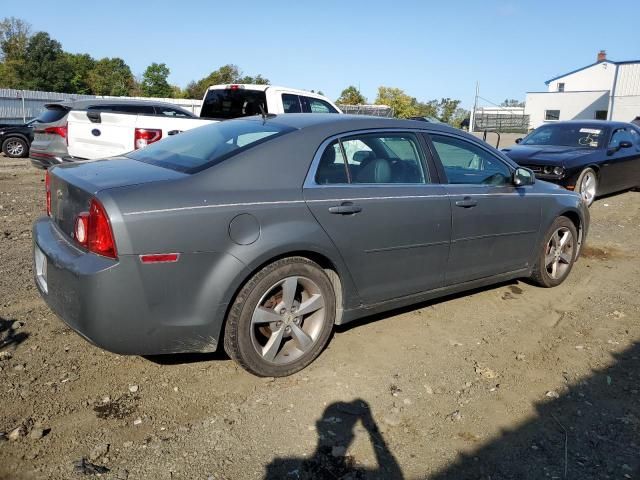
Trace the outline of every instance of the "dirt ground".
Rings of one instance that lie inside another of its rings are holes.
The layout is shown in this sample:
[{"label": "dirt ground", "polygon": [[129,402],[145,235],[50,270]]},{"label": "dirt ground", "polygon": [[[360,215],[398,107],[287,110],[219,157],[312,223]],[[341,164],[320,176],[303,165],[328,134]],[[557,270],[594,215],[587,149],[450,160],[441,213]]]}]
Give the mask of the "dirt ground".
[{"label": "dirt ground", "polygon": [[164,358],[125,357],[101,351],[67,328],[42,302],[31,279],[31,224],[44,210],[44,176],[27,162],[0,158],[0,433],[0,479],[73,479],[95,474],[108,479],[349,479],[372,478],[444,479],[640,479],[640,193],[629,192],[598,200],[594,205],[588,248],[563,286],[545,290],[523,282],[513,282],[397,311],[339,329],[324,353],[306,370],[285,379],[261,379],[248,375],[222,354],[172,356]]}]

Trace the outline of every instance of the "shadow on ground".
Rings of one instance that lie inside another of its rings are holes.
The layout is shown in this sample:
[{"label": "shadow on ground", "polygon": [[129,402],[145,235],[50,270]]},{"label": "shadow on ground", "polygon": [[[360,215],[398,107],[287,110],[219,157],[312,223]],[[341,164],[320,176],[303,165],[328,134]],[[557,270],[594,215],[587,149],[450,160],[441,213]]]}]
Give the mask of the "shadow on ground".
[{"label": "shadow on ground", "polygon": [[561,479],[640,479],[640,343],[636,343],[620,354],[615,354],[616,363],[609,368],[593,371],[592,375],[575,385],[571,385],[556,399],[550,399],[537,405],[537,414],[535,418],[514,430],[502,432],[501,436],[470,454],[461,456],[456,462],[437,474],[426,477],[430,480],[464,480]]},{"label": "shadow on ground", "polygon": [[[359,399],[352,402],[335,402],[328,406],[321,417],[315,424],[319,439],[314,453],[308,457],[275,458],[267,467],[265,479],[333,480],[338,479],[350,480],[363,479],[402,479],[403,475],[395,458],[389,449],[374,420],[367,402]],[[347,454],[348,448],[354,440],[358,423],[366,430],[376,456],[377,467],[372,469],[358,464],[356,460]]]},{"label": "shadow on ground", "polygon": [[18,345],[24,341],[28,338],[29,334],[25,332],[17,332],[15,325],[17,320],[5,319],[4,317],[0,317],[0,349],[10,346],[14,347]]}]

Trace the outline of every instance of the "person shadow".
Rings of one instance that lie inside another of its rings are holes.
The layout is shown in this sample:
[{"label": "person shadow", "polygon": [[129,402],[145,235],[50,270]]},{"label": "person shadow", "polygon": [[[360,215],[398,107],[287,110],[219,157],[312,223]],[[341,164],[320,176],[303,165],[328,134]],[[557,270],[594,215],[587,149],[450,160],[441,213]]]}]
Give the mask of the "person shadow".
[{"label": "person shadow", "polygon": [[[318,434],[318,443],[313,454],[307,457],[274,458],[266,468],[265,480],[285,479],[302,480],[321,480],[402,479],[403,474],[397,461],[389,449],[372,415],[368,403],[360,398],[350,402],[334,402],[325,409],[322,416],[316,423],[316,430]],[[347,454],[349,447],[354,442],[358,421],[364,428],[372,445],[377,464],[374,469],[358,464],[355,459]]]}]

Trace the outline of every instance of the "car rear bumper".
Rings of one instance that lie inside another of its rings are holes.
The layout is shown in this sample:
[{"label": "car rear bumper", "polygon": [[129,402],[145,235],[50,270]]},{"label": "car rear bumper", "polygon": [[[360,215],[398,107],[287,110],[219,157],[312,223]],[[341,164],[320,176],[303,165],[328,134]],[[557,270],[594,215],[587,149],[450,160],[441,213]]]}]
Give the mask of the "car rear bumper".
[{"label": "car rear bumper", "polygon": [[67,155],[65,156],[54,155],[46,153],[39,152],[35,152],[31,151],[29,155],[32,165],[37,168],[42,169],[47,169],[52,166],[59,165],[64,163],[81,161],[84,159],[78,159]]},{"label": "car rear bumper", "polygon": [[227,305],[223,300],[223,285],[216,281],[220,271],[212,272],[211,268],[237,273],[245,267],[234,257],[224,254],[191,254],[174,264],[142,265],[137,255],[122,255],[116,260],[89,253],[75,246],[50,218],[44,217],[36,221],[33,228],[34,248],[34,274],[36,286],[47,304],[67,325],[92,343],[106,350],[121,354],[148,355],[188,352],[209,352],[217,349]]}]

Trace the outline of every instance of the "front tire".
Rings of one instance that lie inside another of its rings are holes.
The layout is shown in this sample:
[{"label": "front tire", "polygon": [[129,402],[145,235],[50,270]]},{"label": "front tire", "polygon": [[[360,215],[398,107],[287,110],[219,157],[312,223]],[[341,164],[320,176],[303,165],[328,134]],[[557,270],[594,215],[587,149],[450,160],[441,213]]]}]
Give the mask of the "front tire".
[{"label": "front tire", "polygon": [[556,219],[546,234],[542,244],[539,249],[538,259],[534,266],[531,278],[534,282],[543,287],[549,288],[554,287],[562,283],[568,276],[575,262],[578,251],[578,239],[576,227],[572,221],[566,217],[562,216]]},{"label": "front tire", "polygon": [[2,144],[2,150],[5,155],[10,158],[22,158],[27,156],[29,148],[27,143],[24,139],[17,137],[11,137],[6,139]]},{"label": "front tire", "polygon": [[319,355],[329,340],[335,318],[335,295],[331,281],[322,268],[314,262],[302,257],[291,257],[279,260],[265,267],[253,276],[239,292],[228,314],[225,330],[224,347],[227,354],[246,370],[256,375],[279,377],[290,375],[306,367]]},{"label": "front tire", "polygon": [[588,207],[590,207],[594,200],[597,194],[598,180],[596,172],[591,168],[586,168],[581,173],[576,183],[575,191],[579,193]]}]

